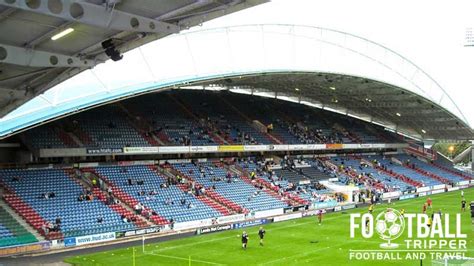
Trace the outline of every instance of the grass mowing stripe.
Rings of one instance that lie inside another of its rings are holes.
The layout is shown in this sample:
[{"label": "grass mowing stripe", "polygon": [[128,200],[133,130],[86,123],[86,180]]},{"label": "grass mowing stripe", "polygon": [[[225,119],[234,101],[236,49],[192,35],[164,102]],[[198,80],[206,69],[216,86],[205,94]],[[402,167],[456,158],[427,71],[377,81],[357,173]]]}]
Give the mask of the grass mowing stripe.
[{"label": "grass mowing stripe", "polygon": [[[156,250],[159,251],[163,251],[190,246],[192,246],[214,242],[228,239],[235,238],[235,236],[229,236],[227,237],[217,238],[209,240],[190,243],[186,244],[182,244],[182,245],[178,244],[175,246],[167,247],[160,249]],[[316,223],[316,221],[310,221],[306,222],[302,222],[288,225],[266,230],[267,232],[271,232],[279,230],[288,229],[288,228],[297,227],[308,224],[312,223]],[[327,220],[331,220],[338,219],[345,216],[337,216],[333,217],[332,217],[324,219],[325,221]]]},{"label": "grass mowing stripe", "polygon": [[[159,256],[138,252],[136,258],[137,266],[144,265],[160,265],[187,266],[190,256],[192,265],[211,265],[204,262],[230,266],[251,265],[275,266],[306,265],[346,265],[363,266],[373,264],[378,266],[419,265],[421,261],[407,260],[400,261],[380,260],[349,260],[349,250],[373,250],[378,248],[383,241],[376,235],[368,240],[360,237],[350,239],[350,213],[367,213],[367,207],[344,210],[341,212],[329,213],[324,217],[322,225],[318,226],[316,216],[262,225],[267,231],[264,246],[259,246],[257,232],[260,225],[244,228],[219,232],[146,245],[150,253],[164,256]],[[112,251],[119,256],[109,256],[103,253],[99,253],[69,258],[65,261],[81,266],[106,265],[120,266],[131,265],[131,255],[129,250],[120,249]],[[459,190],[443,194],[429,195],[433,200],[433,210],[428,210],[428,213],[436,212],[439,208],[445,214],[453,215],[460,212],[461,198]],[[376,205],[374,212],[378,213],[383,211],[388,207],[396,209],[405,209],[406,213],[420,213],[422,205],[428,197],[421,197],[403,201],[395,201],[390,205],[384,204]],[[462,223],[462,231],[468,234],[466,257],[474,257],[473,243],[474,237],[474,232],[471,225],[470,212],[461,213]],[[242,250],[239,237],[235,237],[245,229],[251,237],[248,250]],[[464,196],[468,202],[474,199],[474,189],[466,189]],[[422,264],[431,265],[431,258],[428,257]],[[406,235],[396,240],[403,245]],[[455,225],[454,218],[449,224]]]},{"label": "grass mowing stripe", "polygon": [[342,246],[348,243],[343,243],[345,244],[340,244],[326,247],[318,249],[313,250],[308,252],[296,254],[297,255],[289,256],[273,260],[260,264],[258,265],[266,265],[285,260],[290,259],[301,257],[317,252],[324,250],[341,246]]}]

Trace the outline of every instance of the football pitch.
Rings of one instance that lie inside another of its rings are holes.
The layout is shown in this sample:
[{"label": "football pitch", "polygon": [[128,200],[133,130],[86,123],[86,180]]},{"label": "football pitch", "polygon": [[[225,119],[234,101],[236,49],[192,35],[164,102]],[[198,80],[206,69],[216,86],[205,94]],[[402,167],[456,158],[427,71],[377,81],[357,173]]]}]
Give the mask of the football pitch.
[{"label": "football pitch", "polygon": [[[380,244],[384,242],[376,234],[368,240],[361,237],[350,239],[350,213],[367,213],[367,207],[339,212],[329,213],[324,216],[322,225],[318,225],[317,220],[315,216],[265,225],[266,233],[264,246],[259,246],[259,239],[257,234],[259,227],[249,227],[244,229],[249,233],[249,242],[247,250],[242,249],[240,236],[243,230],[232,230],[196,236],[159,243],[145,244],[145,253],[142,252],[142,245],[131,248],[120,249],[68,258],[64,261],[76,265],[106,265],[110,266],[131,265],[302,265],[420,265],[420,260],[349,260],[350,250],[378,250]],[[441,209],[443,214],[449,213],[454,218],[456,213],[461,213],[462,221],[462,233],[467,234],[467,251],[465,255],[469,257],[474,257],[474,236],[473,227],[470,216],[469,202],[474,200],[474,188],[466,189],[464,194],[467,204],[466,212],[461,212],[461,191],[455,191],[431,196],[433,203],[433,212]],[[427,196],[414,199],[394,202],[390,207],[399,210],[403,208],[408,213],[420,213],[424,202],[426,202]],[[375,205],[374,214],[386,211],[387,204]],[[403,247],[404,240],[407,236],[405,232],[402,236],[393,241]],[[429,256],[422,261],[422,265],[433,265]],[[453,218],[449,223],[453,229],[457,223]]]}]

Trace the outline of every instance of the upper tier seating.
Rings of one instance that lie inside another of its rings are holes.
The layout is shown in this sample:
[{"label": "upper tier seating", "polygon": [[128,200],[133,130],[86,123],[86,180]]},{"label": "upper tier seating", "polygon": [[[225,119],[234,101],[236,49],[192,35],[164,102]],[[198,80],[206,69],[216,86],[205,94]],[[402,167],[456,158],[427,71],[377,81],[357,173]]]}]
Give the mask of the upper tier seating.
[{"label": "upper tier seating", "polygon": [[[7,169],[5,170],[0,170],[0,180],[18,195],[24,202],[30,206],[47,222],[55,223],[57,217],[61,219],[61,231],[65,237],[72,236],[76,236],[135,229],[135,226],[131,223],[124,223],[119,214],[97,199],[79,202],[78,197],[85,193],[83,188],[69,177],[63,170],[57,169],[35,169],[29,170]],[[51,192],[54,193],[54,197],[45,198],[43,195]],[[98,218],[104,219],[100,224]]]},{"label": "upper tier seating", "polygon": [[[397,136],[378,126],[326,111],[313,108],[299,104],[272,99],[221,92],[175,90],[129,99],[119,103],[100,107],[65,118],[55,128],[47,125],[32,129],[24,133],[24,139],[34,148],[64,148],[77,146],[79,139],[84,147],[99,148],[121,148],[126,146],[145,147],[156,145],[208,145],[231,144],[274,144],[278,143],[297,144],[331,143],[384,142],[393,142],[400,141]],[[273,130],[257,129],[256,124],[266,126],[273,125]],[[59,125],[69,129],[67,134]],[[70,135],[76,136],[73,141]],[[155,140],[160,139],[161,143]]]},{"label": "upper tier seating", "polygon": [[[145,100],[141,98],[131,99],[125,102],[124,105],[135,113],[143,116],[152,127],[156,135],[163,134],[166,138],[167,145],[216,145],[216,144],[207,132],[208,129],[190,113],[186,112],[183,108],[174,98],[170,97],[168,93],[164,93],[161,95],[152,95],[152,100],[150,99]],[[189,140],[189,144],[185,141],[187,137]]]},{"label": "upper tier seating", "polygon": [[25,132],[23,138],[27,144],[29,144],[32,148],[36,149],[41,148],[69,148],[59,137],[56,130],[50,125],[45,125]]},{"label": "upper tier seating", "polygon": [[[178,98],[193,114],[205,123],[217,128],[217,132],[231,143],[238,144],[252,144],[252,138],[255,142],[254,144],[260,143],[263,144],[269,144],[272,142],[260,132],[259,132],[234,110],[221,100],[218,93],[208,93],[204,95],[200,92],[192,91],[187,92],[173,92],[174,98]],[[243,138],[247,134],[249,135],[248,139]]]},{"label": "upper tier seating", "polygon": [[85,146],[96,146],[106,148],[120,148],[128,146],[137,147],[146,147],[151,146],[128,121],[126,116],[117,105],[109,105],[100,108],[91,110],[71,117],[71,119],[76,120],[83,131],[90,136],[94,144]]}]

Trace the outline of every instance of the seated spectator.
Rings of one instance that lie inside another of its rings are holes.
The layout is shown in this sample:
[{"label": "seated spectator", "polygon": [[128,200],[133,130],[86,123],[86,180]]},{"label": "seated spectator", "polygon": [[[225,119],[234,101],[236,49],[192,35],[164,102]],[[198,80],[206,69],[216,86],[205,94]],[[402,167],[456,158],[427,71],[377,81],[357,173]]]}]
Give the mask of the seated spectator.
[{"label": "seated spectator", "polygon": [[50,232],[51,231],[57,232],[60,231],[60,224],[54,224],[50,223],[50,226],[51,224],[52,228],[50,228]]},{"label": "seated spectator", "polygon": [[47,222],[46,222],[42,224],[41,227],[45,235],[48,235],[49,233],[49,227]]},{"label": "seated spectator", "polygon": [[77,200],[80,202],[84,201],[84,195],[82,194],[81,193]]},{"label": "seated spectator", "polygon": [[115,204],[114,198],[111,196],[107,196],[106,203],[107,205],[111,205]]},{"label": "seated spectator", "polygon": [[86,197],[86,200],[89,201],[93,201],[94,197],[92,194],[88,194]]},{"label": "seated spectator", "polygon": [[144,209],[142,212],[142,214],[145,218],[150,219],[151,215],[152,215],[151,211]]},{"label": "seated spectator", "polygon": [[141,213],[143,209],[143,206],[140,202],[138,203],[134,206],[134,210],[135,210],[137,214],[141,214]]},{"label": "seated spectator", "polygon": [[97,223],[103,223],[103,221],[104,221],[102,217],[98,217],[97,219]]}]

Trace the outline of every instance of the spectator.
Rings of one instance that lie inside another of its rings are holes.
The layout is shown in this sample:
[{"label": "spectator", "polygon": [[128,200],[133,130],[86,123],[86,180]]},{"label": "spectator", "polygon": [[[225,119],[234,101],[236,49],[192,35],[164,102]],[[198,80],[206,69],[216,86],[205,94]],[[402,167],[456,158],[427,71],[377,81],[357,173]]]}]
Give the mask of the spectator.
[{"label": "spectator", "polygon": [[143,205],[139,202],[134,206],[134,210],[135,210],[137,214],[141,214],[141,213],[143,209]]},{"label": "spectator", "polygon": [[49,229],[48,222],[46,222],[42,224],[41,227],[45,235],[48,235],[49,233]]},{"label": "spectator", "polygon": [[170,218],[169,222],[170,220],[170,229],[172,229],[173,231],[175,222],[173,218]]},{"label": "spectator", "polygon": [[144,209],[142,212],[142,216],[143,216],[148,219],[150,219],[151,215],[153,215],[153,212],[152,211],[145,208]]},{"label": "spectator", "polygon": [[98,217],[97,219],[97,223],[101,223],[99,224],[103,223],[103,218],[102,217]]},{"label": "spectator", "polygon": [[86,197],[86,200],[89,201],[93,201],[94,197],[92,194],[88,194]]}]

